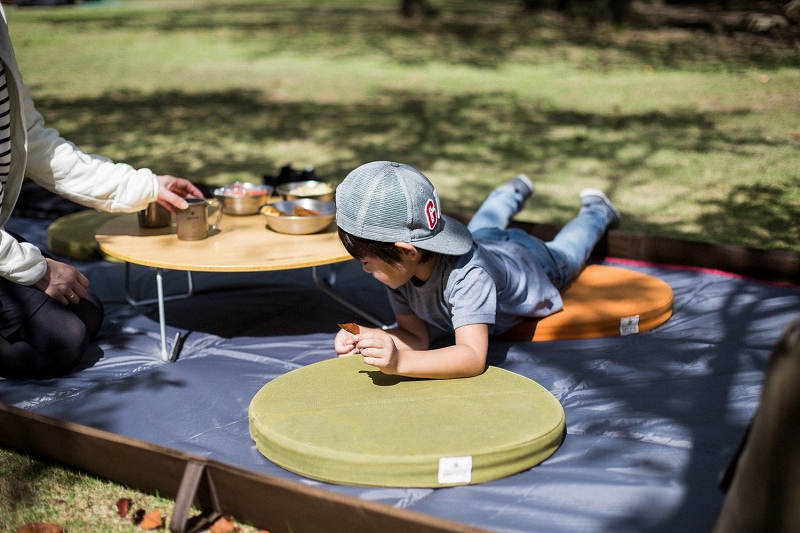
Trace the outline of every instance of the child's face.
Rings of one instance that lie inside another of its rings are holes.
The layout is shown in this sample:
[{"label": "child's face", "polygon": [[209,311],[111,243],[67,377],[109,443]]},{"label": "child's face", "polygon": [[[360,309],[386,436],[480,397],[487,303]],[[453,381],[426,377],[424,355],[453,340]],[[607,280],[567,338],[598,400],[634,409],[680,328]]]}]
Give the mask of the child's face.
[{"label": "child's face", "polygon": [[414,275],[414,269],[417,265],[407,259],[402,259],[398,264],[391,264],[379,259],[371,257],[361,259],[361,264],[364,271],[380,282],[395,290],[410,280]]}]

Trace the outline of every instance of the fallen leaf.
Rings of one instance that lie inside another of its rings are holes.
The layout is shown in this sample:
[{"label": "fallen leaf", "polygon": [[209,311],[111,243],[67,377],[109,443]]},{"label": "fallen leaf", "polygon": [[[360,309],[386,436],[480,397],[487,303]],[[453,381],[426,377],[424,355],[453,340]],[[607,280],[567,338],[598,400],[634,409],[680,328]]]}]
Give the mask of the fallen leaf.
[{"label": "fallen leaf", "polygon": [[225,516],[220,516],[209,528],[210,533],[231,533],[237,530],[237,528],[233,522],[229,517]]},{"label": "fallen leaf", "polygon": [[128,498],[120,498],[116,503],[116,508],[117,506],[119,517],[125,518],[127,515],[132,504],[132,501]]},{"label": "fallen leaf", "polygon": [[794,139],[800,139],[800,131],[790,132],[790,137]]},{"label": "fallen leaf", "polygon": [[50,523],[29,523],[20,527],[17,531],[17,533],[63,533],[64,529],[60,526]]},{"label": "fallen leaf", "polygon": [[145,515],[139,523],[139,527],[144,530],[152,530],[157,529],[163,526],[163,518],[161,509],[157,509]]},{"label": "fallen leaf", "polygon": [[342,324],[338,324],[339,327],[348,332],[354,335],[358,335],[360,332],[360,328],[357,324],[353,323],[346,323]]}]

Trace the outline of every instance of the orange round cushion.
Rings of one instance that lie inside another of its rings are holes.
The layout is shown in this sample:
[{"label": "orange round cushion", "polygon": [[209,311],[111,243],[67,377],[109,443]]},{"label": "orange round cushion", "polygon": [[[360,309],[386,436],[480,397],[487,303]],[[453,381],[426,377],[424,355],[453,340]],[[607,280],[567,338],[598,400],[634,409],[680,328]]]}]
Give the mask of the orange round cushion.
[{"label": "orange round cushion", "polygon": [[588,265],[574,282],[561,291],[564,304],[563,310],[541,319],[527,319],[499,337],[503,339],[517,341],[543,341],[593,338],[633,334],[652,329],[666,321],[672,314],[673,293],[671,287],[664,281],[649,275],[622,268],[599,265]]}]

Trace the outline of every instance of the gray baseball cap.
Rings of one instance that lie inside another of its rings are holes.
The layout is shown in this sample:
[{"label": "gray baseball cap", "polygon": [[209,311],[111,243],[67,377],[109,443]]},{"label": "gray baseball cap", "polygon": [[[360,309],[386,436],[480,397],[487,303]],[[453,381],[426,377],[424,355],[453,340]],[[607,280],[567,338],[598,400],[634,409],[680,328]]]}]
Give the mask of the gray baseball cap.
[{"label": "gray baseball cap", "polygon": [[452,218],[441,214],[439,197],[435,188],[425,175],[410,166],[394,162],[378,161],[362,165],[350,172],[336,190],[336,222],[341,229],[357,237],[382,242],[407,242],[421,249],[448,255],[461,255],[469,251],[473,244],[472,235],[464,225]]}]

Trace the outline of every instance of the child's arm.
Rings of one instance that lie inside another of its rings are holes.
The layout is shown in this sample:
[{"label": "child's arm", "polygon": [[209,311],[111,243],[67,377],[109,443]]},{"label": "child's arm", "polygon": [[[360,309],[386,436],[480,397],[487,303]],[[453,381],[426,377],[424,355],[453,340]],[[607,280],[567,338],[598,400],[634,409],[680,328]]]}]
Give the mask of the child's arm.
[{"label": "child's arm", "polygon": [[393,337],[396,348],[403,350],[428,350],[430,343],[428,325],[420,318],[413,314],[396,316],[397,327],[385,331]]},{"label": "child's arm", "polygon": [[[427,350],[430,342],[427,324],[414,314],[396,317],[397,327],[379,331],[384,331],[393,338],[395,344],[399,349],[414,350]],[[354,335],[342,328],[337,334],[334,340],[334,347],[338,355],[352,355],[359,352]],[[369,329],[359,325],[362,333]]]},{"label": "child's arm", "polygon": [[[484,324],[475,324],[458,328],[455,333],[455,345],[433,350],[413,349],[407,345],[402,335],[402,328],[396,337],[384,331],[372,329],[363,331],[355,337],[356,344],[366,363],[378,367],[384,373],[413,377],[442,379],[475,376],[481,374],[485,368],[488,349],[488,326]],[[403,326],[402,322],[398,318],[398,326]]]}]

